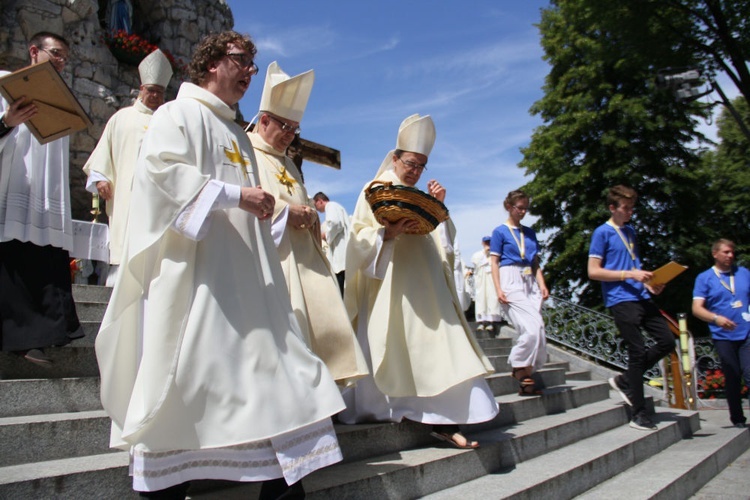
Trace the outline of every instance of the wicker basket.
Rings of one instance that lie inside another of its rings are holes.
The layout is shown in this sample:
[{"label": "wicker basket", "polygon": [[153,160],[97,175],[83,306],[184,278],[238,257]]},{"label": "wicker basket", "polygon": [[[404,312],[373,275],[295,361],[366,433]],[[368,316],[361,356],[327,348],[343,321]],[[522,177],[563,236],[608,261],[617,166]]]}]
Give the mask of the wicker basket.
[{"label": "wicker basket", "polygon": [[404,218],[416,221],[418,225],[417,230],[407,231],[411,234],[418,234],[423,235],[431,232],[442,222],[449,218],[448,210],[443,203],[432,196],[416,188],[376,180],[370,183],[365,190],[365,196],[377,220],[382,223],[384,219],[392,223]]}]

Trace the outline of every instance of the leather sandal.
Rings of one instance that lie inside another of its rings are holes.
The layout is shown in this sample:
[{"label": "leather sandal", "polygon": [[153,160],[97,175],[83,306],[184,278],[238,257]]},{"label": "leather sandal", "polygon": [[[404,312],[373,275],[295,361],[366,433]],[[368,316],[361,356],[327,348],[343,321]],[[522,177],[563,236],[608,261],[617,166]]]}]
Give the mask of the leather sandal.
[{"label": "leather sandal", "polygon": [[530,371],[527,367],[520,368],[512,368],[512,376],[519,381],[520,386],[518,394],[521,396],[534,396],[541,395],[542,391],[536,387],[534,380],[530,375]]},{"label": "leather sandal", "polygon": [[524,396],[532,396],[541,395],[542,391],[536,387],[534,380],[530,376],[519,380],[520,386],[519,391],[519,395]]}]

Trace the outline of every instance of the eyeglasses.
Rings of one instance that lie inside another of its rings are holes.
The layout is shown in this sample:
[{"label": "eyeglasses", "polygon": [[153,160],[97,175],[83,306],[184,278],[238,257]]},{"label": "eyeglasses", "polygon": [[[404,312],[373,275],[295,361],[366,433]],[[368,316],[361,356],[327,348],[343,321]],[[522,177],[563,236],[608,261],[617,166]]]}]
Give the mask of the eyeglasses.
[{"label": "eyeglasses", "polygon": [[45,52],[52,58],[63,63],[68,63],[69,58],[62,50],[54,48],[50,49],[45,48],[41,47],[37,47],[41,50]]},{"label": "eyeglasses", "polygon": [[412,170],[417,170],[415,171],[421,172],[427,169],[426,164],[423,164],[417,163],[413,161],[407,160],[403,160],[403,159],[399,157],[399,160],[407,167]]},{"label": "eyeglasses", "polygon": [[254,75],[258,73],[258,68],[254,61],[253,57],[249,54],[245,53],[227,53],[226,56],[229,57],[241,67],[241,68],[250,70],[251,75]]},{"label": "eyeglasses", "polygon": [[514,206],[512,207],[520,212],[527,212],[529,207],[527,206]]},{"label": "eyeglasses", "polygon": [[291,131],[295,134],[299,134],[301,132],[301,128],[299,126],[295,126],[285,122],[282,120],[270,114],[267,115],[267,116],[278,123],[280,127],[283,132],[287,132]]}]

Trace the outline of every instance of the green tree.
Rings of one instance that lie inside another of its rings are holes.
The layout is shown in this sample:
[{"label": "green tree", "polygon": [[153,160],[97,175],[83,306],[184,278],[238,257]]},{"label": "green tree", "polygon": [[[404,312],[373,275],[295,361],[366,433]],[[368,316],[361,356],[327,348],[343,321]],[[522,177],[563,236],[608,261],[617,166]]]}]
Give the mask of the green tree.
[{"label": "green tree", "polygon": [[533,105],[530,112],[541,116],[544,124],[535,131],[520,166],[534,179],[524,187],[533,199],[532,210],[539,218],[535,229],[547,232],[545,273],[555,295],[576,298],[584,305],[602,307],[598,283],[589,282],[586,273],[589,240],[593,230],[610,216],[605,206],[606,188],[621,183],[634,187],[641,197],[632,221],[637,230],[644,268],[652,269],[672,259],[691,266],[691,271],[678,278],[657,300],[670,313],[688,310],[696,264],[705,260],[703,249],[696,243],[710,240],[709,214],[702,210],[710,175],[702,166],[699,146],[706,143],[696,127],[708,111],[704,105],[676,101],[671,91],[655,88],[655,76],[662,68],[713,67],[704,49],[709,33],[700,27],[692,9],[707,2],[639,0],[628,2],[609,0],[558,0],[542,12],[540,29],[545,56],[551,67],[544,86],[545,96]]},{"label": "green tree", "polygon": [[[707,190],[710,195],[710,202],[707,207],[713,239],[724,237],[736,242],[740,262],[746,266],[750,265],[750,143],[732,115],[725,109],[717,121],[719,142],[715,150],[706,151],[703,155],[703,169],[708,179]],[[750,108],[743,97],[738,97],[732,103],[744,122],[750,122]],[[710,266],[712,262],[707,247],[704,259]]]}]

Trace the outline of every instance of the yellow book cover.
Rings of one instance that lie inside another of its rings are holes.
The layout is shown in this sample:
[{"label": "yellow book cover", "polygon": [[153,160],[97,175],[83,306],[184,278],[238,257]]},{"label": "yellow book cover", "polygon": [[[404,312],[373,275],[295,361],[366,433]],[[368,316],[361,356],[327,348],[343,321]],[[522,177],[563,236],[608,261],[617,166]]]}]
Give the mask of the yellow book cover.
[{"label": "yellow book cover", "polygon": [[673,261],[670,262],[653,271],[653,276],[646,284],[650,286],[655,286],[665,284],[669,282],[687,269],[687,267]]}]

